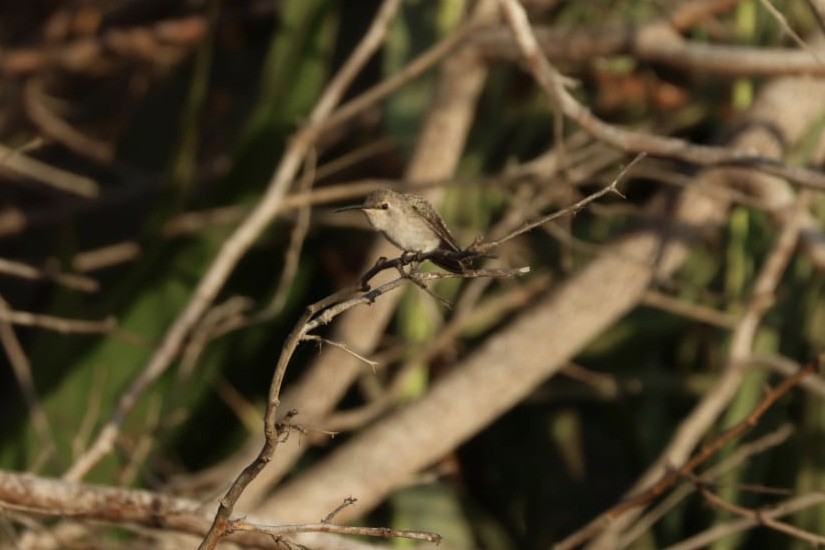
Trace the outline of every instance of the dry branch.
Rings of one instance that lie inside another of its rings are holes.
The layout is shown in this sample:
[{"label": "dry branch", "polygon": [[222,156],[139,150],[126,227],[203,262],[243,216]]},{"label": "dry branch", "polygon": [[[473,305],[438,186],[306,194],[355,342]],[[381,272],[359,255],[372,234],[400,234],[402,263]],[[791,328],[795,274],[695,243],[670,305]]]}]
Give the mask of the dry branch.
[{"label": "dry branch", "polygon": [[[69,520],[91,520],[124,527],[141,526],[150,529],[158,536],[168,536],[176,533],[203,536],[209,528],[210,519],[201,502],[149,491],[85,484],[79,484],[27,474],[16,473],[0,470],[0,509],[3,513],[39,517],[57,517]],[[240,532],[230,537],[232,543],[255,548],[275,548],[283,550],[291,550],[295,543],[324,547],[332,545],[344,549],[363,550],[364,546],[351,540],[315,531],[282,540],[275,540],[270,535],[259,532]],[[261,518],[249,517],[248,522],[261,522]],[[293,529],[292,533],[299,533],[301,529]]]}]

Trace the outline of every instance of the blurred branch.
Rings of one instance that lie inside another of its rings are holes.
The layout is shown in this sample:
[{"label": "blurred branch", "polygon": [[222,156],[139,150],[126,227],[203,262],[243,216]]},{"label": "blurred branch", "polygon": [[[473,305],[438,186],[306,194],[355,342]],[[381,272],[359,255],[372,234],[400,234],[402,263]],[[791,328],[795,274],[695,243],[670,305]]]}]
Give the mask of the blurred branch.
[{"label": "blurred branch", "polygon": [[37,281],[49,281],[69,289],[90,293],[99,291],[99,284],[95,279],[82,275],[70,273],[64,273],[48,267],[44,269],[39,269],[24,263],[2,258],[0,258],[0,273],[11,276],[23,279]]},{"label": "blurred branch", "polygon": [[702,166],[715,166],[722,165],[752,167],[769,174],[786,178],[801,185],[815,189],[825,190],[825,174],[812,170],[789,166],[779,161],[728,147],[717,147],[696,145],[678,138],[665,137],[627,130],[606,123],[595,116],[567,90],[572,82],[553,67],[541,51],[522,6],[515,0],[499,0],[511,30],[529,70],[540,87],[544,89],[551,101],[561,109],[563,113],[596,138],[628,152],[644,152],[650,155],[677,159]]},{"label": "blurred branch", "polygon": [[[803,367],[798,363],[782,356],[774,355],[754,355],[747,361],[751,364],[757,367],[763,367],[786,377],[794,375]],[[819,378],[806,378],[801,385],[802,388],[821,398],[825,398],[825,379]]]},{"label": "blurred branch", "polygon": [[25,48],[7,49],[0,55],[0,74],[19,77],[31,75],[49,69],[59,69],[69,72],[99,75],[118,67],[117,58],[139,61],[158,68],[166,68],[177,62],[205,36],[208,26],[207,19],[199,14],[160,22],[144,27],[120,28],[109,29],[99,36],[83,37],[66,43]]},{"label": "blurred branch", "polygon": [[[41,455],[36,461],[37,465],[54,453],[56,447],[49,420],[39,400],[31,368],[31,363],[10,323],[3,321],[0,325],[0,343],[3,347],[29,413],[34,430],[40,442],[41,450]],[[8,303],[0,296],[0,315],[8,313],[10,309]]]},{"label": "blurred branch", "polygon": [[109,334],[117,329],[117,320],[112,316],[100,321],[92,321],[76,319],[70,319],[49,315],[6,309],[0,309],[0,320],[11,324],[35,327],[53,331],[63,334]]},{"label": "blurred branch", "polygon": [[[777,429],[753,441],[741,444],[720,462],[707,469],[701,476],[702,481],[709,482],[718,478],[723,474],[743,464],[755,456],[780,445],[787,441],[795,431],[794,427],[790,424],[784,424]],[[620,539],[618,548],[626,548],[647,531],[668,512],[694,491],[694,485],[687,483],[682,483],[646,514],[639,519]],[[803,384],[819,378],[808,378],[804,379]]]},{"label": "blurred branch", "polygon": [[[298,270],[301,253],[310,225],[311,210],[309,204],[298,209],[297,219],[290,234],[290,240],[284,258],[284,265],[278,285],[272,299],[263,312],[255,316],[259,318],[270,318],[280,313],[286,302],[293,285]],[[317,177],[315,171],[317,159],[314,152],[307,155],[304,171],[299,183],[298,192],[308,193]]]},{"label": "blurred branch", "polygon": [[784,33],[788,36],[803,50],[808,52],[819,64],[825,68],[825,60],[817,50],[803,40],[790,26],[784,15],[768,0],[759,0],[764,8],[777,22],[783,30]]},{"label": "blurred branch", "polygon": [[735,328],[737,321],[735,317],[727,313],[721,312],[713,308],[690,302],[651,290],[645,293],[640,303],[643,305],[654,308],[695,321],[726,329],[731,329]]},{"label": "blurred branch", "polygon": [[[760,524],[760,520],[749,516],[748,518],[717,525],[701,533],[666,548],[665,550],[692,550],[706,548],[722,538],[746,531]],[[768,510],[761,512],[762,519],[772,519],[786,516],[825,502],[825,492],[813,492],[788,499],[782,502],[775,504]]]},{"label": "blurred branch", "polygon": [[[710,44],[682,38],[681,34],[710,16],[728,10],[742,0],[710,1],[679,2],[669,14],[644,25],[594,25],[587,28],[563,26],[534,26],[533,31],[542,52],[552,61],[570,63],[589,63],[598,58],[628,56],[642,62],[655,63],[667,67],[733,78],[749,76],[822,75],[825,71],[819,54],[797,37],[798,41],[806,51],[792,49],[762,48],[721,44]],[[520,57],[519,46],[508,31],[501,27],[480,30],[473,39],[486,56],[498,60],[512,61]]]},{"label": "blurred branch", "polygon": [[642,493],[624,500],[602,514],[582,529],[564,539],[553,547],[558,550],[564,550],[578,547],[594,536],[601,529],[615,520],[629,510],[647,505],[666,491],[681,479],[687,476],[727,445],[758,424],[761,418],[772,405],[809,375],[818,374],[821,361],[825,360],[825,353],[819,358],[809,364],[792,377],[786,379],[778,386],[770,391],[748,416],[705,446],[682,465],[677,468],[673,468],[654,484]]},{"label": "blurred branch", "polygon": [[123,241],[125,242],[116,243],[91,250],[80,252],[72,258],[72,264],[75,269],[81,273],[85,273],[111,267],[118,264],[134,260],[140,256],[141,252],[141,245],[134,241]]},{"label": "blurred branch", "polygon": [[24,105],[29,116],[43,134],[61,143],[71,150],[78,154],[102,164],[108,164],[115,158],[114,144],[85,135],[55,113],[45,104],[48,98],[43,88],[43,82],[41,78],[33,77],[26,83],[23,92]]},{"label": "blurred branch", "polygon": [[69,172],[34,159],[23,153],[0,144],[0,171],[7,172],[26,177],[56,189],[86,198],[93,198],[98,196],[99,190],[98,184],[92,179]]},{"label": "blurred branch", "polygon": [[815,547],[825,543],[825,537],[813,534],[779,521],[766,514],[771,508],[754,510],[731,503],[722,498],[712,491],[699,479],[689,474],[685,476],[692,480],[702,498],[713,506],[745,518],[754,520],[760,525],[788,535],[801,540]]}]

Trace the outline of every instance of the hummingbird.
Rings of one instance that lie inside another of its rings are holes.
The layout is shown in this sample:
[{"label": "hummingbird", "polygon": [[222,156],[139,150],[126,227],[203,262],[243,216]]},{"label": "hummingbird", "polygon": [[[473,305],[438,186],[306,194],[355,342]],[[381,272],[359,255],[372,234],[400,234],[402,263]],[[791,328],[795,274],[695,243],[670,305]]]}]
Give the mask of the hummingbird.
[{"label": "hummingbird", "polygon": [[[363,211],[372,227],[382,233],[386,239],[405,253],[429,253],[441,250],[448,254],[463,252],[447,228],[442,218],[429,202],[417,195],[400,193],[390,190],[378,190],[367,195],[363,204],[343,207],[334,211],[359,210]],[[463,272],[465,268],[460,259],[446,256],[428,258],[436,265],[454,273]]]}]

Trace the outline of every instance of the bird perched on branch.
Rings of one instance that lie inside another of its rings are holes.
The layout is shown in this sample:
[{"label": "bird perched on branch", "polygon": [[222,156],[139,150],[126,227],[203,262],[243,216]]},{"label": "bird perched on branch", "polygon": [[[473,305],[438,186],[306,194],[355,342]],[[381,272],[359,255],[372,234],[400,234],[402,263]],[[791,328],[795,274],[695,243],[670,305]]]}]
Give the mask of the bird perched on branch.
[{"label": "bird perched on branch", "polygon": [[390,190],[379,190],[368,194],[362,205],[354,205],[341,208],[334,211],[359,210],[363,211],[372,227],[380,232],[394,245],[406,253],[428,254],[427,259],[442,268],[454,273],[462,273],[466,268],[462,256],[463,252],[446,226],[442,218],[429,202],[417,195],[400,193]]}]

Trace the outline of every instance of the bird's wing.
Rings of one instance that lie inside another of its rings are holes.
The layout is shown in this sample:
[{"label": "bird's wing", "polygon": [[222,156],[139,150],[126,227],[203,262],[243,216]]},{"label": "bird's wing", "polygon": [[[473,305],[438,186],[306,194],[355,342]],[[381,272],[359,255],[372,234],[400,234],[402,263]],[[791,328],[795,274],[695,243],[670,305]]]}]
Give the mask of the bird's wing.
[{"label": "bird's wing", "polygon": [[457,252],[461,250],[440,215],[431,207],[427,204],[413,203],[413,208],[420,210],[426,209],[426,212],[422,212],[422,217],[426,222],[448,247],[453,251]]}]

